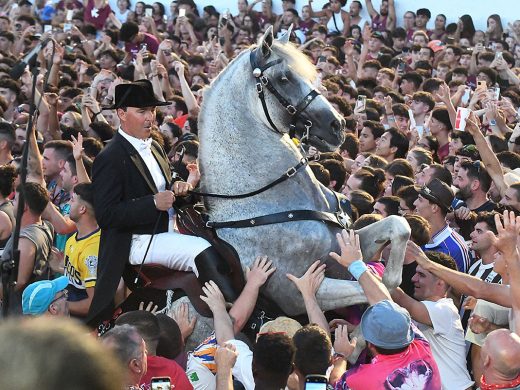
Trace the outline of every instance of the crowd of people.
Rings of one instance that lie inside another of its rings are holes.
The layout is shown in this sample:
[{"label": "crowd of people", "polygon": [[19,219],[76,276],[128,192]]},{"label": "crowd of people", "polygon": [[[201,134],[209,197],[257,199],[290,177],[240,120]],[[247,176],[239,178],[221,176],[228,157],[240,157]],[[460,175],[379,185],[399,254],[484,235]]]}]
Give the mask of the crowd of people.
[{"label": "crowd of people", "polygon": [[[447,24],[447,16],[422,8],[396,15],[395,0],[382,0],[379,10],[369,1],[332,0],[319,9],[311,2],[297,10],[294,0],[282,0],[282,14],[273,13],[272,0],[238,0],[237,15],[208,6],[202,9],[192,0],[172,0],[168,14],[163,4],[118,0],[114,10],[106,0],[8,1],[0,9],[0,238],[4,314],[13,318],[0,324],[0,388],[142,389],[171,388],[305,389],[307,381],[338,389],[520,389],[520,254],[517,243],[520,230],[520,19],[505,27],[499,14],[489,15],[485,32],[475,28],[471,15],[448,15],[459,22]],[[185,201],[187,193],[198,186],[198,118],[205,90],[232,59],[271,32],[276,38],[290,33],[289,40],[317,67],[316,88],[345,119],[345,142],[332,153],[309,148],[310,167],[319,183],[349,198],[353,224],[337,238],[339,250],[330,257],[349,270],[347,278],[360,283],[369,303],[323,314],[315,297],[327,266],[315,262],[304,275],[287,275],[301,293],[308,313],[306,320],[279,317],[263,324],[254,340],[242,336],[263,286],[276,269],[260,252],[241,291],[234,291],[221,255],[204,239],[176,232],[172,205]],[[203,287],[202,300],[213,317],[213,332],[195,348],[185,347],[196,323],[185,304],[161,314],[151,305],[111,316],[129,293],[121,277],[128,263],[139,265],[149,254],[147,262],[195,273]],[[356,231],[391,215],[402,215],[412,230],[405,252],[401,286],[390,292],[381,281],[391,242],[369,259],[363,259]],[[60,317],[72,317],[93,327],[108,316],[116,322],[89,335],[85,329]],[[22,60],[29,64],[20,77],[11,72]],[[20,255],[12,274],[7,273],[17,247]],[[21,160],[24,149],[28,153],[27,165]],[[368,20],[360,15],[366,7]],[[15,238],[16,222],[21,234]]]}]

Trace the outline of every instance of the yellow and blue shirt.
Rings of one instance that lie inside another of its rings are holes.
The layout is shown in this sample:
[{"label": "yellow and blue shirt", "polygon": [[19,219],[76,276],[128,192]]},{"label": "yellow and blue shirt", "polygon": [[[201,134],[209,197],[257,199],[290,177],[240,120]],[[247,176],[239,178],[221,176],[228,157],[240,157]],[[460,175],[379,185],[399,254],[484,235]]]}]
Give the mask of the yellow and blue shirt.
[{"label": "yellow and blue shirt", "polygon": [[77,232],[67,240],[65,247],[65,274],[69,280],[69,284],[68,288],[69,292],[69,301],[79,301],[87,298],[86,288],[95,286],[97,275],[97,269],[100,238],[100,230],[99,228],[85,236],[78,239]]}]

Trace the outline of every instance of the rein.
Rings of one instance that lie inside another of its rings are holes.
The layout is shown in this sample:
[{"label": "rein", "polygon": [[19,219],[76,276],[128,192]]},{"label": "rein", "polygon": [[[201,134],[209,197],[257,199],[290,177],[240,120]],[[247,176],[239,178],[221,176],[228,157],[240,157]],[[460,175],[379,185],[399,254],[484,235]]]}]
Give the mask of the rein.
[{"label": "rein", "polygon": [[194,190],[189,191],[190,194],[197,195],[204,197],[209,197],[229,199],[241,199],[253,196],[261,193],[281,183],[295,175],[299,170],[307,165],[309,161],[307,158],[303,157],[299,162],[299,163],[289,169],[277,179],[263,187],[254,191],[242,194],[237,194],[233,195],[229,194],[224,194],[208,193],[193,191]]}]

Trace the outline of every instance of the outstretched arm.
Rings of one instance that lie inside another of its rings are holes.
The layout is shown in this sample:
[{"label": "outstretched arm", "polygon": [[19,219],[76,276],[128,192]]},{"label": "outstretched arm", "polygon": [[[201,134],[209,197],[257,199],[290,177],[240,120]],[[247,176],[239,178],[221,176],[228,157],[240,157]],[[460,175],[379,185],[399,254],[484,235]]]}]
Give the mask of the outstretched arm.
[{"label": "outstretched arm", "polygon": [[497,247],[500,251],[505,259],[509,274],[510,286],[510,294],[513,313],[514,328],[517,334],[520,334],[520,286],[518,282],[520,279],[520,255],[517,244],[520,231],[520,216],[516,217],[514,213],[505,211],[503,215],[503,225],[498,215],[495,216],[495,221],[498,233]]},{"label": "outstretched arm", "polygon": [[325,276],[325,272],[326,264],[320,264],[319,260],[312,264],[303,276],[299,278],[291,274],[286,274],[287,278],[293,282],[303,296],[305,306],[310,323],[315,323],[323,329],[330,336],[330,329],[324,314],[318,304],[316,297],[316,293],[322,282]]},{"label": "outstretched arm", "polygon": [[251,269],[247,268],[246,273],[247,282],[244,288],[230,310],[229,313],[233,320],[233,331],[235,335],[240,332],[251,315],[255,307],[259,292],[259,290],[265,283],[271,274],[275,272],[276,268],[272,266],[272,262],[265,256],[259,256],[256,259]]},{"label": "outstretched arm", "polygon": [[439,278],[443,280],[453,288],[464,295],[472,296],[478,299],[483,299],[507,307],[511,307],[511,300],[509,287],[502,285],[484,282],[478,278],[453,270],[433,262],[428,259],[420,247],[413,243],[409,243],[409,254],[414,257],[419,265],[426,270],[432,273]]},{"label": "outstretched arm", "polygon": [[199,297],[205,302],[206,302],[213,314],[215,334],[218,345],[223,345],[226,341],[234,339],[233,325],[231,318],[226,309],[225,301],[224,297],[216,284],[212,281],[206,283],[202,288],[204,294]]},{"label": "outstretched arm", "polygon": [[382,300],[392,300],[389,292],[382,282],[370,271],[362,260],[362,254],[360,249],[359,236],[352,230],[349,231],[343,230],[341,234],[337,233],[337,239],[341,252],[341,256],[333,252],[328,253],[331,257],[342,265],[348,268],[350,273],[358,280],[367,298],[369,304],[373,305]]},{"label": "outstretched arm", "polygon": [[503,196],[508,187],[505,181],[500,163],[494,152],[486,141],[484,136],[480,130],[478,117],[472,112],[467,120],[467,122],[465,130],[472,135],[483,162],[487,171],[491,177],[496,187],[499,191],[501,196]]}]

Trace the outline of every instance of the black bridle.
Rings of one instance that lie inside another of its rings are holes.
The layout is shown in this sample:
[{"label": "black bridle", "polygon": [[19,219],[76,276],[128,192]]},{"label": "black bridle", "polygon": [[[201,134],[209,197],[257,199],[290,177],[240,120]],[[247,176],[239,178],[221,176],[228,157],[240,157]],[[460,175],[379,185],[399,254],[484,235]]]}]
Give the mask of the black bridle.
[{"label": "black bridle", "polygon": [[292,118],[289,128],[289,135],[292,139],[296,132],[296,124],[299,119],[305,119],[305,124],[306,134],[302,135],[302,141],[305,137],[308,140],[310,128],[312,127],[312,120],[303,117],[302,113],[316,97],[320,95],[319,91],[313,89],[296,105],[291,104],[286,98],[279,93],[264,73],[269,68],[282,62],[281,58],[268,62],[263,65],[259,64],[258,58],[261,46],[250,52],[250,62],[256,82],[256,90],[261,102],[264,113],[273,131],[283,134],[273,122],[269,113],[265,99],[264,87],[271,92]]}]

